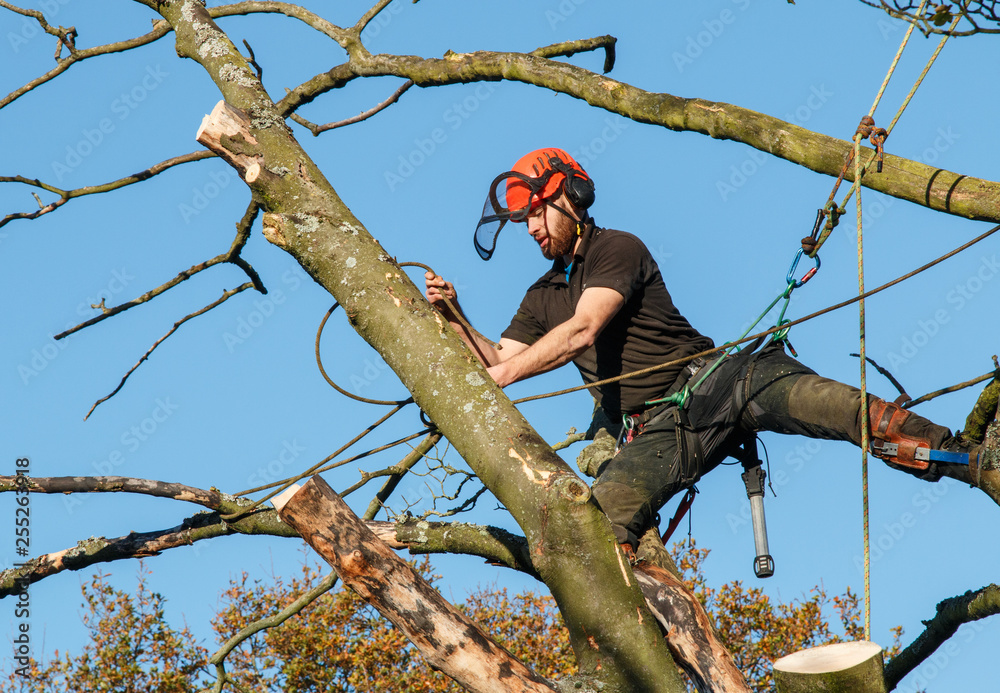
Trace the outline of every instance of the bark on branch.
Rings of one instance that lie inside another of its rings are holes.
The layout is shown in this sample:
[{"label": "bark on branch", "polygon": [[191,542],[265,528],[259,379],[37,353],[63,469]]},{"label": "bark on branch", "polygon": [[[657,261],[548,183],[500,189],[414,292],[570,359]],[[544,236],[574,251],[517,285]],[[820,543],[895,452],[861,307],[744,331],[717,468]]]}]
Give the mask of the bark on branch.
[{"label": "bark on branch", "polygon": [[52,477],[0,476],[0,493],[14,491],[20,488],[32,493],[56,494],[83,493],[108,493],[119,492],[140,494],[195,503],[214,510],[222,508],[225,502],[223,494],[214,489],[206,490],[181,484],[135,478],[116,476],[85,477],[77,476]]},{"label": "bark on branch", "polygon": [[35,557],[16,567],[0,572],[0,598],[17,593],[21,586],[34,583],[61,572],[81,570],[99,563],[155,556],[167,550],[192,544],[199,540],[235,534],[263,534],[275,536],[294,537],[298,535],[278,520],[274,511],[264,511],[245,517],[234,523],[227,523],[218,518],[218,512],[199,513],[187,519],[180,525],[169,529],[140,533],[133,532],[125,536],[114,538],[93,537],[79,542],[71,548]]},{"label": "bark on branch", "polygon": [[961,625],[973,622],[1000,613],[1000,586],[992,584],[977,590],[944,600],[937,605],[936,614],[931,620],[924,621],[925,629],[915,640],[888,663],[885,668],[885,677],[888,690],[893,690],[901,680],[935,652],[938,647],[952,637]]},{"label": "bark on branch", "polygon": [[320,477],[314,477],[279,508],[279,516],[291,526],[335,569],[342,580],[400,629],[434,667],[454,679],[467,690],[484,693],[506,693],[514,691],[555,693],[550,684],[498,645],[474,623],[449,603],[408,565],[379,540]]},{"label": "bark on branch", "polygon": [[[450,53],[443,59],[391,55],[353,56],[349,62],[315,77],[291,92],[277,106],[285,114],[328,90],[338,88],[357,77],[394,76],[413,80],[417,86],[428,87],[471,82],[508,80],[528,83],[583,100],[591,105],[636,121],[679,131],[691,131],[719,139],[740,142],[816,172],[836,178],[853,146],[851,141],[819,134],[772,116],[727,103],[650,92],[581,68],[530,54],[479,51],[465,54]],[[863,186],[935,210],[975,220],[1000,221],[1000,183],[954,173],[889,153],[885,154],[883,174],[863,177]],[[874,151],[863,147],[866,158]],[[845,179],[854,181],[850,170]]]},{"label": "bark on branch", "polygon": [[[196,503],[213,511],[200,513],[185,519],[177,527],[114,538],[90,538],[71,548],[39,556],[14,569],[0,574],[0,598],[12,593],[18,581],[35,582],[66,570],[79,570],[101,563],[153,555],[169,549],[192,544],[200,540],[236,534],[256,534],[283,537],[298,537],[297,533],[279,520],[273,508],[262,508],[235,521],[227,521],[220,516],[248,508],[253,502],[244,498],[235,498],[214,489],[207,490],[174,483],[125,477],[30,477],[2,476],[0,480],[0,493],[25,489],[33,493],[69,494],[74,493],[132,493]],[[454,523],[409,520],[402,522],[367,521],[367,525],[379,538],[394,549],[407,550],[412,554],[441,553],[478,556],[495,565],[502,565],[538,577],[533,568],[525,539],[495,527]]]},{"label": "bark on branch", "polygon": [[634,572],[651,610],[665,631],[669,649],[700,692],[750,693],[751,689],[728,651],[717,638],[709,617],[698,600],[675,575],[664,569],[641,562],[634,567]]}]

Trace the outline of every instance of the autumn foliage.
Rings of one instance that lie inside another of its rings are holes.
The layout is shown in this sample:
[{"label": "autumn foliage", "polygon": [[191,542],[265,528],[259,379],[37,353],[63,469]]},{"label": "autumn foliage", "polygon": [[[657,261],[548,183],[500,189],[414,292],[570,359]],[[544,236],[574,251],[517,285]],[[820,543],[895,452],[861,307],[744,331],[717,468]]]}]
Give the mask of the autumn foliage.
[{"label": "autumn foliage", "polygon": [[[266,693],[374,692],[431,693],[462,690],[448,678],[432,670],[396,629],[349,590],[334,589],[279,626],[262,631],[243,641],[225,660],[226,670],[238,690]],[[211,654],[186,628],[173,628],[165,617],[164,597],[147,589],[147,569],[141,565],[134,595],[109,586],[106,575],[97,574],[83,587],[85,622],[91,639],[78,654],[57,653],[47,662],[33,662],[31,678],[8,674],[6,690],[19,693],[53,693],[130,692],[188,693],[213,687],[216,669],[208,661]],[[702,566],[709,552],[690,543],[675,544],[673,553],[687,586],[692,589],[712,616],[722,638],[757,691],[770,691],[772,659],[804,647],[859,637],[860,621],[857,599],[850,590],[831,600],[819,586],[801,599],[786,603],[774,602],[758,588],[747,588],[738,580],[714,589],[707,585]],[[482,588],[468,597],[462,608],[516,656],[544,676],[555,680],[575,673],[575,663],[567,635],[551,597],[526,592],[512,596],[503,588]],[[212,626],[219,644],[253,623],[276,613],[323,580],[320,568],[306,562],[295,577],[252,581],[244,574],[224,591]],[[834,633],[827,616],[830,606],[838,615],[843,633]],[[426,559],[416,566],[428,580],[436,580]]]}]

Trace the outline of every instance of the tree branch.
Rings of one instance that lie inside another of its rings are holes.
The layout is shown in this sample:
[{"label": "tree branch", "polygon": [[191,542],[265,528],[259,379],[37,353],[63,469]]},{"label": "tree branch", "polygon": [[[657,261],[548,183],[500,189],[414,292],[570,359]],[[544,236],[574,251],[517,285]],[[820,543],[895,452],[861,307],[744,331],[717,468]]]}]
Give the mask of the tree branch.
[{"label": "tree branch", "polygon": [[184,520],[182,524],[169,529],[142,533],[133,532],[125,536],[111,539],[93,537],[79,542],[72,548],[39,556],[0,574],[0,598],[17,593],[22,586],[34,583],[61,572],[81,570],[96,564],[121,560],[155,556],[167,550],[192,544],[200,540],[235,534],[267,535],[282,537],[297,537],[297,534],[279,520],[272,509],[255,513],[230,523],[220,519],[218,512],[202,512]]},{"label": "tree branch", "polygon": [[107,183],[68,190],[44,183],[37,178],[33,179],[22,176],[0,176],[0,183],[21,183],[35,187],[60,195],[60,199],[47,205],[40,205],[40,210],[29,213],[9,213],[0,220],[0,227],[16,219],[35,219],[60,207],[71,199],[88,195],[108,192],[141,182],[177,165],[215,157],[213,152],[201,150],[163,161],[135,174]]},{"label": "tree branch", "polygon": [[641,586],[652,611],[663,628],[672,654],[701,692],[750,693],[751,689],[732,656],[718,638],[707,613],[695,595],[685,587],[680,579],[665,569],[640,562],[634,569],[634,573]]},{"label": "tree branch", "polygon": [[[162,20],[156,20],[151,32],[139,37],[86,49],[71,49],[69,56],[60,60],[56,67],[0,99],[0,110],[33,89],[53,79],[76,63],[92,57],[131,50],[154,42],[172,31],[170,24]],[[262,13],[277,13],[299,20],[346,47],[353,38],[350,33],[300,6],[289,3],[264,1],[260,2],[247,1],[206,9],[210,16],[217,18]],[[57,37],[68,46],[72,47],[72,37],[68,42],[57,32],[70,30],[55,29],[48,26],[40,12],[18,8],[3,0],[0,6],[15,12],[38,19],[45,31]],[[155,3],[139,1],[155,10]]]},{"label": "tree branch", "polygon": [[421,652],[431,665],[454,679],[467,690],[484,693],[499,693],[512,690],[542,693],[555,693],[549,683],[496,643],[472,621],[449,603],[408,565],[372,534],[320,477],[314,477],[283,504],[278,503],[280,517],[299,532],[305,540],[333,566],[343,581],[393,623]]},{"label": "tree branch", "polygon": [[54,336],[56,340],[62,339],[90,326],[98,323],[120,313],[149,301],[190,278],[196,274],[213,266],[228,261],[228,253],[219,255],[211,259],[193,266],[185,270],[169,281],[145,293],[134,299],[110,308],[103,308],[102,314],[87,320]]},{"label": "tree branch", "polygon": [[605,60],[602,70],[605,74],[613,69],[616,57],[615,51],[617,39],[609,35],[580,40],[563,42],[539,48],[529,53],[529,55],[550,59],[556,57],[570,57],[579,52],[587,52],[601,49],[605,49]]},{"label": "tree branch", "polygon": [[364,121],[393,104],[415,83],[411,80],[407,80],[387,99],[373,107],[355,116],[338,121],[320,125],[315,124],[294,113],[290,116],[295,122],[310,130],[315,137],[326,131],[334,129]]},{"label": "tree branch", "polygon": [[[60,75],[73,65],[91,57],[125,51],[147,45],[165,36],[170,30],[169,24],[163,20],[154,22],[153,30],[143,36],[87,49],[79,49],[71,51],[70,55],[59,61],[56,67],[15,90],[0,100],[0,110],[30,91]],[[5,1],[2,6],[12,9]]]},{"label": "tree branch", "polygon": [[[25,489],[33,493],[56,494],[87,493],[132,493],[196,503],[214,512],[200,513],[186,519],[177,527],[111,539],[91,539],[81,542],[74,548],[40,556],[15,569],[11,575],[0,573],[0,598],[9,594],[16,581],[27,579],[33,582],[65,570],[79,570],[98,563],[141,557],[205,539],[234,534],[263,534],[282,537],[299,536],[278,520],[273,509],[261,508],[234,521],[224,520],[220,515],[233,513],[253,506],[253,501],[224,494],[215,489],[206,490],[175,483],[126,477],[42,477],[0,476],[0,493]],[[501,565],[538,577],[532,566],[526,540],[497,527],[457,523],[432,522],[409,519],[397,523],[371,520],[371,510],[365,516],[369,528],[393,549],[407,550],[413,554],[448,553],[481,557],[494,565]]]},{"label": "tree branch", "polygon": [[[719,139],[737,141],[821,174],[838,177],[852,142],[816,133],[774,117],[731,104],[650,92],[578,67],[529,54],[482,52],[461,54],[451,53],[442,59],[428,59],[412,56],[377,55],[366,57],[353,56],[350,62],[317,76],[292,91],[276,106],[285,115],[330,89],[339,88],[355,77],[396,76],[411,79],[421,88],[471,82],[508,80],[523,82],[568,95],[640,123],[660,126],[671,130],[695,132]],[[886,153],[883,175],[863,177],[865,187],[935,210],[974,220],[1000,221],[1000,183],[962,175]],[[853,181],[853,174],[849,171],[845,179]],[[863,148],[867,156],[874,151]]]},{"label": "tree branch", "polygon": [[393,1],[391,0],[378,0],[374,6],[367,11],[351,29],[351,33],[359,37],[371,21],[386,7]]},{"label": "tree branch", "polygon": [[111,493],[118,492],[139,494],[172,499],[195,503],[214,510],[220,510],[226,502],[225,497],[216,489],[206,490],[181,484],[152,480],[115,476],[82,477],[78,476],[50,477],[0,476],[0,493],[15,491],[20,488],[33,493],[54,494],[85,493]]},{"label": "tree branch", "polygon": [[888,690],[893,690],[904,677],[934,653],[938,647],[952,637],[961,625],[1000,613],[1000,587],[993,584],[977,590],[944,600],[937,605],[936,614],[931,620],[923,622],[926,628],[915,640],[888,663],[885,668],[885,677]]},{"label": "tree branch", "polygon": [[[861,0],[862,3],[882,10],[892,17],[914,24],[926,36],[938,34],[956,37],[973,35],[979,33],[993,34],[1000,33],[1000,26],[990,27],[981,25],[974,17],[979,16],[985,22],[1000,25],[1000,16],[996,11],[995,2],[984,2],[980,0],[966,0],[955,5],[942,3],[932,7],[934,12],[928,12],[918,15],[916,11],[922,3],[911,0],[894,0],[891,4],[885,0],[874,2],[870,0]],[[956,16],[966,20],[973,28],[957,31],[950,24]]]},{"label": "tree branch", "polygon": [[937,390],[907,402],[902,406],[907,409],[935,398],[942,395],[958,391],[967,388],[996,377],[1000,371],[995,370],[961,383]]},{"label": "tree branch", "polygon": [[120,383],[108,394],[95,402],[85,416],[84,420],[88,419],[97,406],[108,400],[120,391],[128,379],[138,368],[143,362],[147,360],[154,350],[189,320],[206,313],[217,307],[234,295],[254,286],[252,282],[246,282],[238,287],[224,291],[221,297],[212,303],[186,316],[178,321],[144,353],[142,357],[131,367],[121,379]]}]

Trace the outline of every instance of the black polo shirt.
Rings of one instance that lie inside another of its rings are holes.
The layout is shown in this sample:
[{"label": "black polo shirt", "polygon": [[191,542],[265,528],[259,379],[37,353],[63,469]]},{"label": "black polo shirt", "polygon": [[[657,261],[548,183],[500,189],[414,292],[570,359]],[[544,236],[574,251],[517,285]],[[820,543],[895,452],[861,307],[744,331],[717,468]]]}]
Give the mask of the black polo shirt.
[{"label": "black polo shirt", "polygon": [[[592,287],[612,288],[623,296],[626,302],[597,338],[595,344],[574,360],[585,382],[589,383],[656,365],[700,352],[715,346],[712,340],[698,333],[675,307],[662,279],[659,269],[645,245],[634,235],[622,231],[603,229],[588,223],[568,274],[564,259],[556,258],[551,269],[530,287],[510,325],[503,333],[503,337],[530,345],[573,315],[583,290]],[[596,400],[611,415],[641,411],[646,401],[662,396],[678,376],[683,366],[676,366],[591,389]]]}]

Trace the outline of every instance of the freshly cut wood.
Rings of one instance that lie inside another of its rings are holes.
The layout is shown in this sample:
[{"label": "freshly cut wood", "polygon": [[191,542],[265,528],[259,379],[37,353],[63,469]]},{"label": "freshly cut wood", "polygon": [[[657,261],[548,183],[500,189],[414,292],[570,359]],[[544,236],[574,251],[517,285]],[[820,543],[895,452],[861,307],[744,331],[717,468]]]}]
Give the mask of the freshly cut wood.
[{"label": "freshly cut wood", "polygon": [[749,693],[751,689],[728,651],[718,639],[708,616],[701,604],[676,576],[664,569],[641,561],[633,569],[648,606],[665,632],[668,647],[677,662],[688,675],[701,693]]},{"label": "freshly cut wood", "polygon": [[774,676],[778,693],[887,693],[883,670],[882,648],[875,643],[864,641],[831,644],[799,651],[781,658],[774,663]]},{"label": "freshly cut wood", "polygon": [[529,669],[448,602],[370,530],[322,478],[315,476],[292,495],[275,498],[280,518],[298,532],[334,569],[345,583],[399,628],[421,652],[432,666],[451,677],[467,690],[485,693],[556,693],[548,681]]},{"label": "freshly cut wood", "polygon": [[257,149],[258,142],[251,132],[251,122],[246,113],[223,100],[218,102],[211,113],[205,116],[196,134],[196,141],[217,154],[240,172],[241,176],[249,183],[255,182],[261,172]]}]

